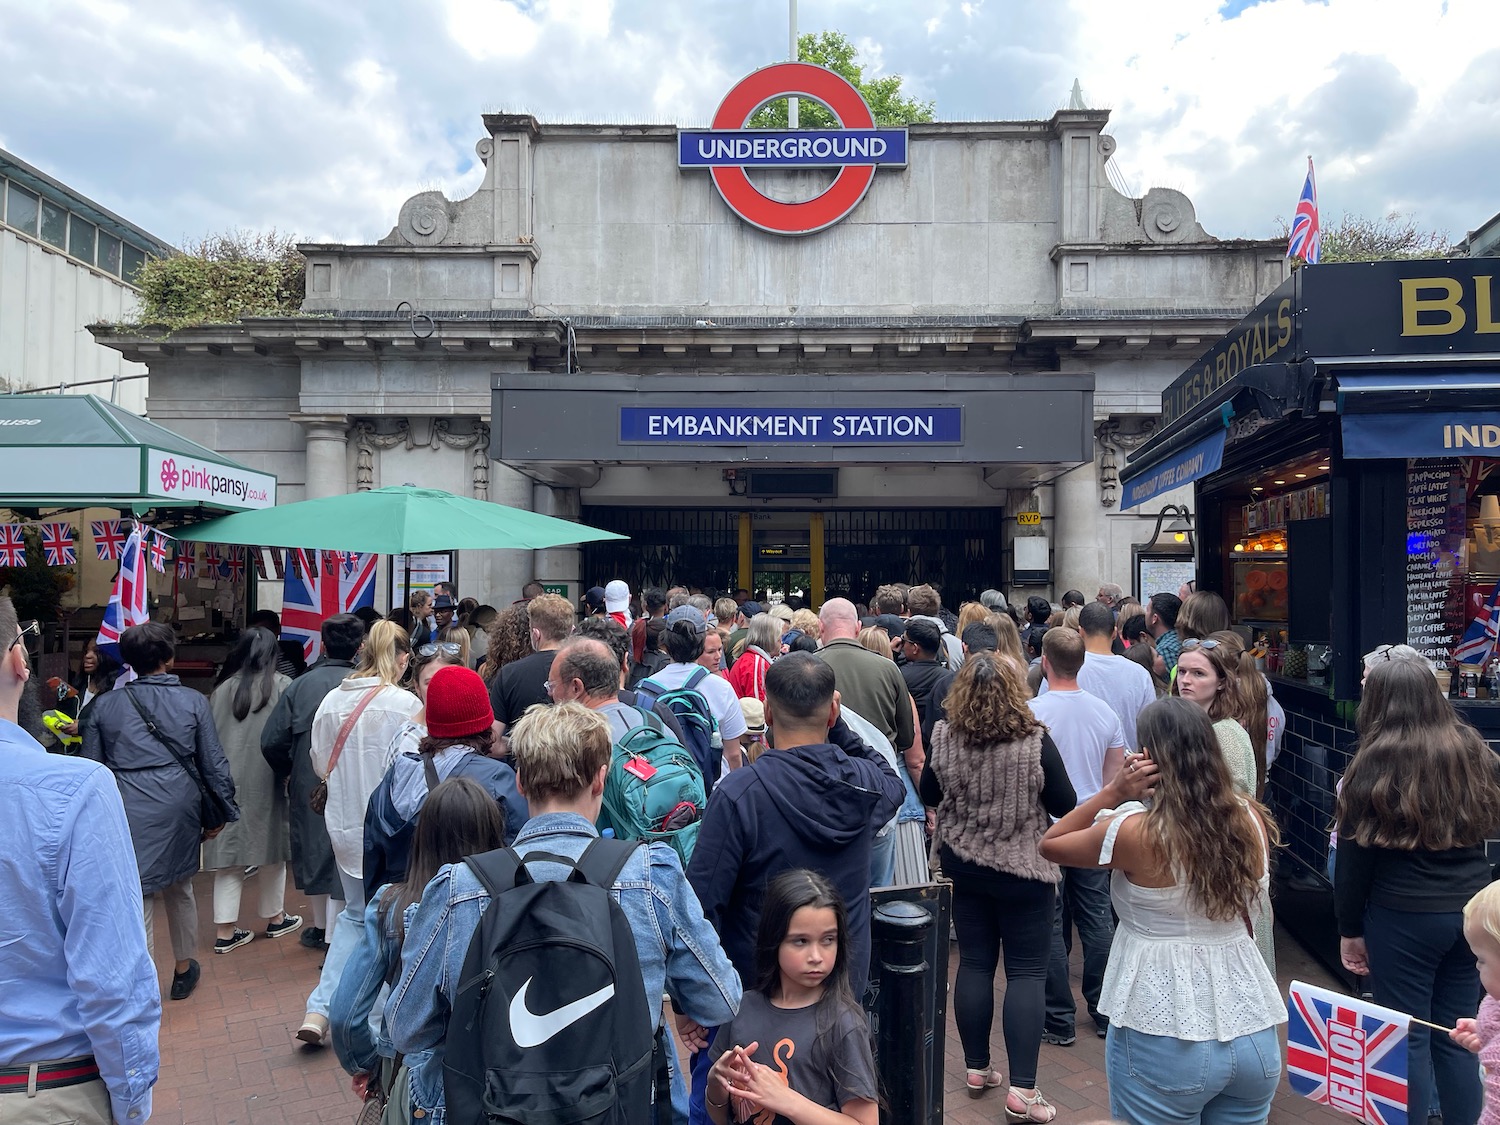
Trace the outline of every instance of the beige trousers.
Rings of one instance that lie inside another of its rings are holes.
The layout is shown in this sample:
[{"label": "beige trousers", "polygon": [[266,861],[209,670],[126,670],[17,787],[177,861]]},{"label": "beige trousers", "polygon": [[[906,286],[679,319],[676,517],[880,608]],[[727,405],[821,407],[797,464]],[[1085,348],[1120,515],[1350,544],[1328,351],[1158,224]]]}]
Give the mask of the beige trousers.
[{"label": "beige trousers", "polygon": [[194,958],[198,947],[198,916],[192,881],[191,877],[143,898],[143,914],[148,954],[154,958],[154,935],[156,906],[159,899],[166,915],[174,959],[182,961]]},{"label": "beige trousers", "polygon": [[0,1093],[0,1125],[113,1125],[112,1108],[107,1089],[102,1079],[97,1078],[88,1082],[55,1089],[38,1090],[32,1097],[24,1091]]}]

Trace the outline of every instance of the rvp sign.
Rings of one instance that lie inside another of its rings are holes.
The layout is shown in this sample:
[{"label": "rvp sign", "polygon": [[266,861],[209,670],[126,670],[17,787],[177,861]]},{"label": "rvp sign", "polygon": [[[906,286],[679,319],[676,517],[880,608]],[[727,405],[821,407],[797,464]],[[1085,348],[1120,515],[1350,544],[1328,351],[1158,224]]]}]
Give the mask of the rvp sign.
[{"label": "rvp sign", "polygon": [[[831,70],[806,63],[788,62],[765,67],[750,74],[729,91],[716,112],[710,130],[679,132],[679,167],[709,170],[718,191],[729,208],[748,223],[774,234],[801,235],[823,230],[850,215],[868,190],[878,167],[905,167],[907,160],[907,131],[903,128],[876,128],[870,108],[853,85]],[[767,102],[789,96],[818,101],[827,107],[842,127],[830,130],[766,130],[745,128],[752,115]],[[839,168],[831,185],[816,197],[798,203],[772,199],[753,184],[745,169],[750,168]]]}]

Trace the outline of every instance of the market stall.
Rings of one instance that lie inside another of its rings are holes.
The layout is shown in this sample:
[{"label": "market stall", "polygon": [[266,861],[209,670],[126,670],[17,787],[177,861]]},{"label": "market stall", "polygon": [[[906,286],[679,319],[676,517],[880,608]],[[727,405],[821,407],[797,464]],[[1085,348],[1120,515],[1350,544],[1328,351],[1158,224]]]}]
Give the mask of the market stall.
[{"label": "market stall", "polygon": [[145,528],[146,569],[152,616],[176,623],[184,640],[176,667],[188,682],[206,687],[250,607],[253,556],[242,548],[191,554],[172,534],[190,520],[275,505],[277,481],[93,395],[0,395],[0,587],[10,588],[21,617],[36,617],[43,624],[42,672],[66,678],[85,642],[95,635],[130,528],[138,522]]},{"label": "market stall", "polygon": [[1164,429],[1132,457],[1122,480],[1123,507],[1143,506],[1173,488],[1193,483],[1196,505],[1199,587],[1225,596],[1236,628],[1255,645],[1288,723],[1267,791],[1287,844],[1276,872],[1281,918],[1326,960],[1337,963],[1325,866],[1336,783],[1350,759],[1363,656],[1383,644],[1408,643],[1428,655],[1457,708],[1500,750],[1500,667],[1494,638],[1500,615],[1500,472],[1500,384],[1500,260],[1486,258],[1325,265],[1301,269],[1163,392]]}]

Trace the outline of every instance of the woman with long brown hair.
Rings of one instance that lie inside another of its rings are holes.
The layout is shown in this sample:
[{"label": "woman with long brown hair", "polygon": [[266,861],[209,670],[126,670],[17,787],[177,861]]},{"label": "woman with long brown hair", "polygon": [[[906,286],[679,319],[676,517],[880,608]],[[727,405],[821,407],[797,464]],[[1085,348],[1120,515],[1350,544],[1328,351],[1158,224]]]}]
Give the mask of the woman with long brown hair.
[{"label": "woman with long brown hair", "polygon": [[[1442,695],[1428,665],[1409,660],[1393,660],[1374,667],[1366,678],[1357,720],[1360,743],[1344,777],[1336,808],[1338,839],[1334,883],[1342,962],[1353,973],[1372,976],[1376,1002],[1447,1027],[1474,1012],[1480,986],[1475,958],[1463,936],[1462,906],[1491,880],[1484,842],[1500,829],[1500,785],[1494,753]],[[1472,1125],[1480,1111],[1481,1088],[1474,1060],[1445,1035],[1414,1028],[1409,1039],[1409,1110],[1411,1121],[1425,1120],[1434,1073],[1445,1123]]]},{"label": "woman with long brown hair", "polygon": [[367,905],[363,940],[350,957],[332,999],[329,1016],[333,1046],[344,1069],[354,1077],[356,1094],[379,1093],[396,1101],[410,1096],[404,1071],[415,1070],[426,1075],[431,1053],[408,1056],[397,1071],[395,1053],[383,1028],[379,1041],[371,1034],[369,1019],[382,985],[399,973],[406,909],[421,900],[423,889],[443,865],[460,863],[465,857],[504,847],[506,837],[504,816],[493,797],[478,783],[465,777],[451,777],[434,787],[422,803],[404,881],[381,886]]},{"label": "woman with long brown hair", "polygon": [[994,1013],[994,978],[1003,947],[1006,976],[1003,1026],[1010,1071],[1005,1110],[1010,1121],[1049,1122],[1057,1112],[1036,1087],[1036,1070],[1043,1030],[1045,977],[1049,959],[1058,868],[1038,852],[1050,816],[1061,816],[1073,807],[1076,797],[1057,746],[1030,710],[1023,666],[995,652],[972,652],[958,672],[945,702],[946,718],[936,724],[919,790],[924,803],[937,809],[937,852],[944,872],[954,883],[954,917],[961,957],[953,1006],[966,1061],[968,1093],[977,1098],[1004,1080],[991,1066],[989,1045]]},{"label": "woman with long brown hair", "polygon": [[1029,659],[1024,648],[1019,630],[1013,617],[1006,612],[995,612],[984,618],[984,623],[990,625],[995,631],[999,653],[1012,659],[1024,670],[1028,665]]},{"label": "woman with long brown hair", "polygon": [[[1249,935],[1249,911],[1269,886],[1269,849],[1278,839],[1268,813],[1253,797],[1237,792],[1207,714],[1183,700],[1161,699],[1143,709],[1136,726],[1142,753],[1126,755],[1126,764],[1105,787],[1049,828],[1040,847],[1043,857],[1061,865],[1112,869],[1111,894],[1119,918],[1098,1009],[1110,1019],[1105,1055],[1112,1116],[1133,1125],[1155,1125],[1162,1121],[1264,1122],[1281,1072],[1277,1027],[1287,1019],[1278,985]],[[1214,847],[1204,847],[1205,825],[1213,825]]]}]

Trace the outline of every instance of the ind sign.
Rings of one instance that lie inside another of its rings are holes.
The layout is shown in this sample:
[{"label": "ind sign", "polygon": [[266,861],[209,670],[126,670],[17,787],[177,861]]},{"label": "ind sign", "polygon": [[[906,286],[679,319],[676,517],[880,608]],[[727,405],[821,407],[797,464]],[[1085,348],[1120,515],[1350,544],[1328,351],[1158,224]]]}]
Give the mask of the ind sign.
[{"label": "ind sign", "polygon": [[906,408],[797,408],[789,409],[738,407],[667,407],[620,407],[619,441],[623,444],[662,443],[710,445],[740,445],[829,444],[860,445],[955,444],[962,443],[962,407]]},{"label": "ind sign", "polygon": [[[855,209],[872,183],[877,167],[904,167],[907,160],[907,131],[903,128],[877,128],[870,108],[854,85],[832,70],[802,62],[786,62],[759,69],[737,83],[723,99],[708,130],[679,133],[679,165],[686,169],[707,169],[727,206],[743,220],[772,234],[808,235],[839,222]],[[842,127],[822,130],[770,130],[746,128],[754,113],[769,101],[788,96],[814,100],[826,106]],[[749,178],[746,168],[831,168],[840,169],[830,185],[816,197],[799,202],[786,202],[767,195]]]}]

